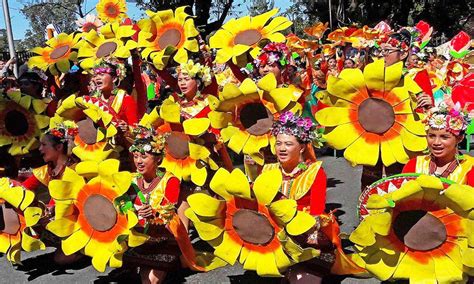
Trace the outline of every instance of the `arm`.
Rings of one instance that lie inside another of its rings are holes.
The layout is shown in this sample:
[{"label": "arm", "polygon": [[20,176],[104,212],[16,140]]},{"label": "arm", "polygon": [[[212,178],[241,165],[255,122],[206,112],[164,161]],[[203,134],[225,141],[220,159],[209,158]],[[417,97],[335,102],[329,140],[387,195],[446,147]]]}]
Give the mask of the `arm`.
[{"label": "arm", "polygon": [[125,96],[123,103],[124,113],[126,120],[127,124],[129,125],[133,125],[137,123],[138,122],[137,105],[136,101],[130,96]]},{"label": "arm", "polygon": [[22,186],[31,191],[35,191],[42,183],[33,175],[32,175],[22,183]]},{"label": "arm", "polygon": [[320,168],[317,174],[310,191],[311,192],[310,203],[310,214],[314,216],[315,215],[319,215],[324,213],[326,200],[327,177],[323,168]]},{"label": "arm", "polygon": [[403,167],[402,173],[416,173],[416,158],[412,159]]}]

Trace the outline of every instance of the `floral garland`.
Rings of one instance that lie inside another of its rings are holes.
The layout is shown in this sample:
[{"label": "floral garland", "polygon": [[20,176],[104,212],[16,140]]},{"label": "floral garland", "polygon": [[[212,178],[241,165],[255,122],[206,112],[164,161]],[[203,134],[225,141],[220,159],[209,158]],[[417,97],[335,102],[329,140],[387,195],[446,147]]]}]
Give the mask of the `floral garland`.
[{"label": "floral garland", "polygon": [[165,136],[157,133],[155,129],[142,126],[139,125],[133,129],[132,133],[134,137],[133,145],[129,147],[129,152],[140,152],[141,154],[148,153],[159,154],[163,153],[165,145]]},{"label": "floral garland", "polygon": [[[105,59],[93,67],[92,71],[93,75],[104,74],[109,74],[113,76],[116,76],[119,80],[119,82],[123,80],[126,76],[126,71],[125,64],[124,64],[117,60],[112,58],[108,58],[110,59]],[[109,66],[111,65],[115,66],[116,70],[114,75],[114,69]]]},{"label": "floral garland", "polygon": [[386,35],[381,36],[379,43],[378,41],[378,46],[379,46],[383,43],[387,44],[402,51],[408,51],[409,47],[410,46],[406,44],[406,42],[398,40],[397,39],[385,34]]},{"label": "floral garland", "polygon": [[429,128],[438,129],[445,129],[449,132],[456,136],[458,136],[464,132],[467,128],[471,121],[471,116],[469,112],[461,108],[459,101],[455,104],[451,101],[445,100],[435,107],[430,109],[425,119],[424,120],[427,131]]},{"label": "floral garland", "polygon": [[53,128],[48,129],[45,134],[48,134],[53,136],[57,138],[63,143],[69,142],[74,140],[74,138],[78,133],[78,129],[75,123],[71,121],[65,121],[60,124],[57,125]]},{"label": "floral garland", "polygon": [[189,75],[192,78],[197,78],[201,79],[205,87],[211,84],[212,80],[211,69],[207,66],[199,64],[201,63],[196,63],[195,64],[193,60],[188,60],[188,62],[187,63],[183,63],[177,68],[176,73],[181,73]]},{"label": "floral garland", "polygon": [[254,64],[257,68],[262,65],[270,65],[277,62],[282,66],[285,66],[289,64],[290,54],[289,48],[283,43],[275,43],[271,42],[266,45],[262,50],[259,56],[254,60]]},{"label": "floral garland", "polygon": [[296,138],[304,143],[312,143],[316,147],[321,147],[323,142],[322,135],[317,126],[311,119],[307,117],[303,117],[296,115],[291,112],[284,112],[280,117],[278,121],[274,122],[272,129],[272,133],[275,137],[279,134],[283,134],[295,136]]}]

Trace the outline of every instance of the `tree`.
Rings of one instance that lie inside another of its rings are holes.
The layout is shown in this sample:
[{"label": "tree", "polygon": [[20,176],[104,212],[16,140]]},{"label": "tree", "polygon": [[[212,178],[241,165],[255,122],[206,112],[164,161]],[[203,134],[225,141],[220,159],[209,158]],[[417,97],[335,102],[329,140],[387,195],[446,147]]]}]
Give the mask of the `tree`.
[{"label": "tree", "polygon": [[28,49],[37,46],[43,45],[45,41],[44,35],[46,26],[49,24],[54,24],[61,32],[70,33],[76,29],[75,19],[76,21],[77,16],[82,17],[86,14],[82,9],[83,0],[64,0],[62,1],[52,1],[39,4],[34,4],[26,5],[21,9],[21,13],[26,17],[30,24],[30,28],[25,32],[25,39],[22,41],[21,46]]},{"label": "tree", "polygon": [[252,16],[254,16],[265,13],[266,12],[273,9],[275,5],[275,1],[273,0],[252,0],[251,3],[252,4],[248,7],[249,13]]},{"label": "tree", "polygon": [[199,29],[203,38],[221,27],[227,17],[236,13],[233,9],[241,6],[242,4],[234,3],[234,0],[158,0],[136,0],[137,6],[146,10],[150,10],[155,12],[160,10],[175,9],[182,6],[188,6],[187,13],[195,16],[195,24]]}]

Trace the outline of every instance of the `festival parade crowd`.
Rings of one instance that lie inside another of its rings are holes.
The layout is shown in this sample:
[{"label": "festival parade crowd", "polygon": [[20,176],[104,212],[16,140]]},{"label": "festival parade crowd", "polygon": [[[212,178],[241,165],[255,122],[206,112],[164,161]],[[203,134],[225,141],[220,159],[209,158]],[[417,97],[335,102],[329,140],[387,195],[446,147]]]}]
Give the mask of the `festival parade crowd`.
[{"label": "festival parade crowd", "polygon": [[[293,23],[273,10],[260,15],[231,19],[207,38],[203,38],[185,8],[147,13],[145,18],[135,21],[127,18],[125,0],[99,0],[97,14],[77,21],[78,30],[70,34],[51,32],[44,45],[31,50],[32,54],[15,79],[2,69],[0,107],[0,252],[14,265],[21,265],[22,253],[56,247],[53,261],[62,267],[86,259],[101,273],[108,268],[133,267],[143,283],[161,283],[168,272],[186,268],[202,273],[239,262],[243,268],[285,283],[319,283],[326,275],[345,275],[391,281],[408,280],[412,283],[463,283],[474,273],[474,158],[460,152],[461,146],[470,149],[470,135],[474,133],[474,77],[471,69],[473,40],[463,30],[443,45],[434,46],[430,41],[434,29],[423,20],[411,27],[393,27],[382,21],[374,27],[352,25],[331,30],[324,23],[309,23],[303,39],[287,31]],[[328,148],[340,151],[352,166],[362,165],[361,185],[358,212],[360,223],[352,232],[341,232],[335,213],[326,208],[326,172],[316,154]],[[198,248],[189,236],[192,230],[209,246]],[[352,245],[343,249],[341,237]]]}]

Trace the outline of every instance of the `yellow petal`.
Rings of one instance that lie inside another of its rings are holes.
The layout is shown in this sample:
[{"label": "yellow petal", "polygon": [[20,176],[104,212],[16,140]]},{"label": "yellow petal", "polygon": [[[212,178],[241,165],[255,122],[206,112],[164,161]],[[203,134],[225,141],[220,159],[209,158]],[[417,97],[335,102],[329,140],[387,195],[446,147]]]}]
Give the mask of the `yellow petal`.
[{"label": "yellow petal", "polygon": [[199,186],[203,186],[207,178],[207,168],[199,164],[198,165],[194,164],[190,167],[192,168],[191,173],[191,181],[195,184]]},{"label": "yellow petal", "polygon": [[208,221],[200,221],[198,217],[192,210],[188,208],[185,213],[185,214],[193,223],[201,239],[205,241],[213,240],[217,238],[221,235],[224,230],[224,219],[216,219]]},{"label": "yellow petal", "polygon": [[48,230],[57,236],[61,238],[63,238],[69,236],[79,228],[79,224],[77,222],[77,218],[73,217],[66,217],[62,218],[57,218],[47,224],[46,229]]},{"label": "yellow petal", "polygon": [[189,196],[187,200],[190,206],[195,213],[200,216],[207,217],[213,217],[220,216],[220,214],[225,207],[225,201],[221,201],[203,193],[196,193]]},{"label": "yellow petal", "polygon": [[306,232],[312,228],[316,223],[316,221],[313,216],[312,216],[307,213],[300,211],[298,211],[296,215],[286,227],[286,231],[287,231],[289,235],[295,236],[300,235]]},{"label": "yellow petal", "polygon": [[349,238],[350,241],[356,244],[363,246],[370,246],[374,244],[375,244],[376,240],[375,241],[375,236],[371,228],[370,223],[364,220],[359,224],[359,225],[351,234]]},{"label": "yellow petal", "polygon": [[389,233],[391,228],[391,224],[392,216],[389,212],[385,212],[381,213],[375,214],[370,214],[370,215],[366,217],[367,222],[369,222],[373,231],[378,234],[383,236],[387,236]]},{"label": "yellow petal", "polygon": [[232,114],[228,113],[221,112],[215,111],[211,111],[209,114],[210,123],[213,128],[220,129],[227,127],[230,121],[231,122],[232,120]]},{"label": "yellow petal", "polygon": [[91,236],[87,235],[84,231],[80,230],[79,230],[75,232],[65,240],[62,241],[62,249],[65,255],[70,255],[80,250],[85,247],[91,238]]},{"label": "yellow petal", "polygon": [[36,225],[40,219],[42,215],[42,209],[38,207],[29,207],[24,210],[24,215],[26,223],[26,226],[29,227]]},{"label": "yellow petal", "polygon": [[46,246],[45,245],[40,239],[34,238],[25,233],[25,231],[23,231],[22,234],[21,247],[27,252],[31,252],[37,250],[45,250]]},{"label": "yellow petal", "polygon": [[281,275],[276,264],[275,258],[274,254],[271,252],[269,253],[261,254],[259,258],[258,257],[257,268],[257,273],[259,276],[266,277],[274,277],[281,276]]},{"label": "yellow petal", "polygon": [[350,118],[350,113],[357,111],[352,109],[347,108],[335,107],[329,107],[318,111],[315,115],[316,120],[323,126],[327,127],[331,127],[336,126],[347,123],[352,122]]},{"label": "yellow petal", "polygon": [[139,233],[134,230],[130,230],[129,236],[128,239],[128,245],[131,247],[136,247],[141,245],[145,243],[149,238],[147,235]]},{"label": "yellow petal", "polygon": [[379,156],[379,144],[377,143],[370,144],[365,142],[362,136],[349,146],[344,152],[344,156],[353,166],[358,165],[362,165],[375,166],[378,160]]},{"label": "yellow petal", "polygon": [[100,272],[105,272],[106,266],[113,254],[112,252],[103,249],[103,250],[98,251],[93,257],[92,260],[92,264],[95,269]]},{"label": "yellow petal", "polygon": [[214,175],[210,183],[210,188],[216,193],[222,197],[226,200],[230,200],[233,196],[227,192],[226,187],[227,184],[229,180],[230,174],[227,170],[223,168],[219,168],[219,169]]},{"label": "yellow petal", "polygon": [[403,61],[394,64],[390,66],[385,68],[385,75],[384,79],[385,83],[385,87],[384,88],[385,92],[389,91],[394,88],[399,84],[402,74],[403,65]]},{"label": "yellow petal", "polygon": [[227,233],[224,233],[223,239],[222,243],[218,246],[216,248],[214,252],[215,255],[224,260],[231,265],[234,265],[240,253],[242,246],[234,242]]},{"label": "yellow petal", "polygon": [[269,209],[274,216],[284,224],[288,223],[289,222],[295,217],[297,209],[297,204],[295,200],[291,199],[283,199],[271,203],[269,206]]},{"label": "yellow petal", "polygon": [[422,191],[423,190],[418,182],[417,182],[413,180],[406,182],[400,189],[391,193],[390,197],[396,202],[400,200],[402,200],[417,193]]},{"label": "yellow petal", "polygon": [[444,195],[450,200],[459,206],[462,210],[467,211],[468,211],[474,208],[474,199],[472,191],[472,187],[469,187],[456,184],[452,184],[444,193]]},{"label": "yellow petal", "polygon": [[250,186],[247,178],[245,174],[239,169],[234,169],[231,173],[229,177],[229,181],[226,188],[228,193],[247,199],[251,199]]},{"label": "yellow petal", "polygon": [[237,153],[240,153],[247,142],[250,136],[251,135],[247,133],[239,130],[234,133],[234,134],[230,139],[229,144],[228,142],[228,147]]},{"label": "yellow petal", "polygon": [[266,205],[270,204],[274,199],[282,183],[282,175],[280,169],[276,168],[268,171],[263,172],[260,176],[258,176],[253,186],[253,191],[259,203]]},{"label": "yellow petal", "polygon": [[377,60],[374,62],[369,64],[365,67],[363,72],[365,80],[367,87],[370,91],[374,90],[383,92],[385,87],[385,83],[384,79],[385,73],[385,64],[383,60]]},{"label": "yellow petal", "polygon": [[[361,135],[355,128],[353,124],[349,123],[345,123],[347,124],[342,124],[338,126],[329,132],[324,135],[324,137],[329,145],[333,148],[339,150],[345,149],[357,140]],[[318,119],[318,116],[315,117]]]}]

